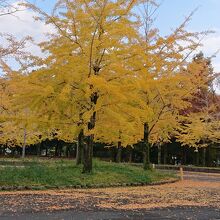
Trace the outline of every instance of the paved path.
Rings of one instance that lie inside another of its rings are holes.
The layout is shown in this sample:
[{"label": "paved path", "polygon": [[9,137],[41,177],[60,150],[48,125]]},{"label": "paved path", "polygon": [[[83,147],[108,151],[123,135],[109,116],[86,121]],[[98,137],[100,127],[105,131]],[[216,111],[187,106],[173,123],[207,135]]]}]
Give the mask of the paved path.
[{"label": "paved path", "polygon": [[204,173],[194,172],[190,172],[186,171],[188,172],[184,172],[184,179],[187,180],[199,181],[206,182],[204,181],[213,182],[219,182],[220,184],[220,174],[210,173]]},{"label": "paved path", "polygon": [[183,207],[177,207],[175,208],[157,209],[146,211],[133,212],[129,211],[121,211],[123,212],[115,211],[78,211],[74,210],[54,212],[50,213],[29,213],[17,214],[14,216],[10,215],[6,215],[0,218],[0,219],[5,220],[89,220],[106,220],[110,219],[119,220],[140,220],[144,219],[149,220],[181,220],[185,219],[190,220],[188,219],[195,220],[197,219],[202,220],[208,220],[210,219],[215,220],[220,219],[219,210],[215,209],[200,207],[193,207],[189,208]]},{"label": "paved path", "polygon": [[[184,180],[191,180],[197,182],[199,181],[204,182],[220,182],[220,173],[211,173],[195,172],[187,171],[183,171],[184,176]],[[165,172],[174,173],[179,175],[180,173],[179,171],[173,170],[160,170],[160,172]]]},{"label": "paved path", "polygon": [[173,219],[212,220],[220,219],[220,174],[210,174],[189,172],[185,172],[184,181],[158,186],[130,187],[124,188],[91,189],[71,190],[39,191],[11,192],[0,192],[0,220],[41,220],[59,220],[77,220],[113,219],[117,220],[130,219],[139,220],[143,219],[152,220]]}]

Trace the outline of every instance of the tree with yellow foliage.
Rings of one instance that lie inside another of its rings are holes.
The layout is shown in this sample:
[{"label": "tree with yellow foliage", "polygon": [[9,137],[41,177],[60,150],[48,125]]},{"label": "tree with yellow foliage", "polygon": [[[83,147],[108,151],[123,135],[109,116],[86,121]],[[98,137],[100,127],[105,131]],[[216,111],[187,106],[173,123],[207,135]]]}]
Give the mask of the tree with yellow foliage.
[{"label": "tree with yellow foliage", "polygon": [[145,18],[143,22],[135,9],[140,3],[146,2],[157,7],[153,1],[143,1],[134,0],[126,1],[100,0],[96,1],[86,0],[59,0],[56,4],[52,15],[48,15],[32,4],[24,4],[40,14],[38,18],[55,27],[57,32],[51,36],[49,40],[40,44],[42,51],[46,52],[48,56],[43,59],[33,57],[32,70],[26,75],[22,70],[29,70],[28,65],[23,65],[20,74],[15,75],[12,84],[16,92],[13,98],[13,103],[17,103],[20,119],[25,110],[29,111],[27,123],[34,132],[36,127],[39,132],[49,137],[55,130],[59,139],[72,142],[78,139],[78,163],[80,162],[81,146],[83,150],[83,172],[88,173],[92,172],[93,141],[100,141],[122,148],[142,140],[144,160],[144,168],[148,169],[150,165],[149,154],[150,144],[169,141],[172,136],[176,134],[182,119],[180,113],[191,106],[190,101],[198,89],[199,83],[193,65],[191,72],[187,68],[187,59],[200,44],[201,37],[208,33],[191,33],[186,31],[185,27],[190,19],[191,15],[171,34],[165,37],[160,36],[159,32],[151,27],[151,13],[145,10]]},{"label": "tree with yellow foliage", "polygon": [[19,91],[16,87],[16,82],[14,82],[12,75],[14,74],[12,73],[6,76],[2,76],[1,81],[1,111],[0,118],[1,122],[0,131],[0,142],[2,145],[6,145],[11,147],[18,146],[22,147],[22,157],[25,157],[25,149],[27,145],[33,144],[39,141],[39,136],[43,134],[40,133],[40,129],[38,121],[34,118],[32,113],[27,109],[20,108],[20,105],[16,103],[15,99],[16,95]]},{"label": "tree with yellow foliage", "polygon": [[[139,3],[156,4],[148,1],[118,1],[102,0],[98,1],[66,0],[59,0],[55,6],[53,15],[49,16],[38,8],[31,4],[26,5],[38,12],[41,19],[55,27],[57,31],[50,40],[41,44],[42,49],[50,55],[45,59],[37,60],[36,64],[40,68],[30,74],[24,82],[26,86],[21,95],[23,102],[43,120],[50,122],[56,128],[60,122],[60,138],[66,139],[64,130],[71,126],[72,137],[68,132],[68,137],[75,139],[80,136],[81,144],[83,140],[83,172],[92,172],[92,159],[93,141],[97,139],[120,146],[126,146],[143,139],[144,168],[149,168],[149,143],[158,142],[160,136],[168,140],[173,132],[177,129],[179,112],[189,107],[189,98],[198,87],[191,78],[196,76],[184,71],[188,56],[200,45],[200,36],[208,33],[190,33],[185,30],[185,26],[190,19],[191,15],[171,34],[166,37],[161,37],[158,32],[149,26],[150,16],[146,13],[145,22],[141,22],[140,16],[133,10]],[[141,27],[145,27],[144,35]]]},{"label": "tree with yellow foliage", "polygon": [[[22,146],[22,157],[26,156],[25,155],[25,148],[27,144],[32,144],[39,140],[39,132],[40,132],[38,124],[36,124],[36,117],[34,123],[33,117],[33,113],[31,113],[31,117],[23,112],[30,112],[27,108],[22,106],[17,102],[16,98],[20,91],[22,91],[22,87],[19,87],[18,84],[21,85],[22,80],[25,76],[21,74],[24,70],[27,71],[29,64],[29,58],[30,54],[24,51],[26,44],[30,39],[30,37],[26,37],[18,41],[12,36],[8,34],[0,34],[0,38],[3,40],[4,44],[0,46],[0,69],[1,73],[0,80],[0,94],[1,98],[0,105],[0,122],[1,120],[0,129],[0,140],[1,144],[11,146]],[[18,63],[20,68],[18,71],[14,71],[8,64],[13,57]]]},{"label": "tree with yellow foliage", "polygon": [[189,100],[192,97],[199,86],[194,75],[184,71],[184,68],[187,64],[187,59],[200,45],[201,39],[209,32],[195,33],[190,33],[185,30],[187,24],[191,18],[194,12],[188,16],[184,22],[169,35],[165,37],[160,36],[159,32],[151,26],[153,21],[151,14],[148,10],[150,7],[147,5],[144,12],[144,35],[140,38],[139,51],[139,57],[133,63],[139,86],[136,95],[139,108],[142,112],[140,115],[141,124],[138,130],[143,132],[143,142],[142,140],[144,159],[144,168],[148,169],[150,165],[149,152],[150,143],[158,143],[162,140],[167,142],[175,133],[179,126],[179,116],[181,111],[188,108],[191,104]]},{"label": "tree with yellow foliage", "polygon": [[138,30],[139,22],[134,19],[135,15],[132,10],[139,2],[134,0],[128,1],[110,1],[106,0],[94,1],[85,0],[87,1],[77,0],[72,1],[62,0],[56,4],[53,15],[49,16],[31,4],[27,5],[40,13],[40,17],[57,28],[57,34],[52,36],[51,40],[41,44],[42,48],[49,53],[48,57],[40,63],[43,67],[30,75],[25,93],[31,96],[27,102],[28,96],[24,100],[32,108],[37,108],[39,113],[48,119],[52,118],[57,121],[67,121],[79,126],[78,133],[82,130],[84,134],[83,163],[84,167],[82,172],[91,172],[92,168],[92,153],[96,122],[99,114],[102,110],[103,106],[109,98],[117,100],[117,98],[122,92],[120,79],[123,78],[129,80],[129,75],[134,75],[133,69],[131,65],[131,50],[138,36]]},{"label": "tree with yellow foliage", "polygon": [[183,112],[182,126],[180,128],[180,133],[177,135],[178,139],[182,144],[184,146],[194,147],[198,152],[198,148],[203,148],[205,153],[205,148],[212,143],[219,143],[220,139],[220,131],[219,108],[219,102],[218,98],[213,89],[214,84],[215,80],[219,75],[218,73],[214,73],[211,63],[211,58],[205,58],[203,54],[199,53],[194,57],[192,62],[188,65],[187,70],[188,71],[195,75],[196,83],[199,83],[198,89],[195,92],[194,97],[190,100],[191,106],[187,111]]}]

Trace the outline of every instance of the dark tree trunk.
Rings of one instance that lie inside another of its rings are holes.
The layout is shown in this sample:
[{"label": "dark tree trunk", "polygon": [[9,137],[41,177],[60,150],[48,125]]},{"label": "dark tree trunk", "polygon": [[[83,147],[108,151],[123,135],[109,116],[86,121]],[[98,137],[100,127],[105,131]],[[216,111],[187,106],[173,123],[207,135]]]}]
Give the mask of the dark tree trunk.
[{"label": "dark tree trunk", "polygon": [[167,146],[166,143],[163,147],[163,164],[167,164]]},{"label": "dark tree trunk", "polygon": [[184,154],[183,159],[183,164],[185,165],[187,162],[187,158],[186,147],[183,147],[184,151],[183,150]]},{"label": "dark tree trunk", "polygon": [[[89,134],[85,139],[85,144],[83,146],[83,173],[91,173],[92,171],[92,164],[93,152],[93,148],[94,134]],[[91,118],[90,117],[90,122],[88,124],[88,130],[91,131],[95,126],[96,116],[96,112],[94,111]],[[95,105],[96,105],[98,98],[98,94],[95,92],[94,92],[91,97],[91,102]]]},{"label": "dark tree trunk", "polygon": [[26,149],[26,139],[27,133],[26,132],[26,128],[24,128],[23,140],[22,151],[22,158],[25,158],[26,151],[25,153]]},{"label": "dark tree trunk", "polygon": [[37,146],[37,156],[40,156],[41,152],[41,143],[38,143]]},{"label": "dark tree trunk", "polygon": [[81,129],[79,134],[78,136],[78,140],[76,152],[76,165],[78,165],[82,163],[83,152],[83,148],[84,134],[83,129]]},{"label": "dark tree trunk", "polygon": [[162,146],[158,145],[158,164],[161,164],[161,147]]},{"label": "dark tree trunk", "polygon": [[146,170],[150,169],[150,152],[149,137],[149,127],[147,123],[144,123],[144,134],[143,149],[143,166],[144,170]]},{"label": "dark tree trunk", "polygon": [[86,142],[83,146],[83,173],[91,173],[92,171],[92,164],[93,148],[93,143],[94,135],[90,135],[86,137]]},{"label": "dark tree trunk", "polygon": [[47,144],[45,150],[46,148],[46,155],[45,155],[47,158],[48,154],[48,147]]},{"label": "dark tree trunk", "polygon": [[199,153],[198,149],[194,151],[195,161],[195,165],[198,166],[199,166]]},{"label": "dark tree trunk", "polygon": [[116,156],[117,152],[116,154],[116,149],[117,148],[113,147],[109,150],[111,150],[111,161],[116,162]]},{"label": "dark tree trunk", "polygon": [[202,164],[205,168],[206,164],[206,148],[203,148],[203,153],[202,160]]},{"label": "dark tree trunk", "polygon": [[70,149],[69,145],[66,145],[65,148],[65,154],[68,159],[70,156]]},{"label": "dark tree trunk", "polygon": [[117,153],[116,157],[116,161],[117,163],[121,163],[122,159],[122,148],[120,140],[118,143]]},{"label": "dark tree trunk", "polygon": [[59,149],[59,157],[62,157],[62,153],[63,147],[62,143],[61,143],[58,149]]},{"label": "dark tree trunk", "polygon": [[206,165],[209,166],[213,165],[211,163],[211,148],[209,145],[207,148],[207,153],[206,151],[207,155],[207,161]]},{"label": "dark tree trunk", "polygon": [[59,154],[58,149],[58,143],[56,143],[55,150],[55,157],[58,157]]},{"label": "dark tree trunk", "polygon": [[132,152],[132,147],[129,151],[129,163],[132,163],[132,155],[133,157]]}]

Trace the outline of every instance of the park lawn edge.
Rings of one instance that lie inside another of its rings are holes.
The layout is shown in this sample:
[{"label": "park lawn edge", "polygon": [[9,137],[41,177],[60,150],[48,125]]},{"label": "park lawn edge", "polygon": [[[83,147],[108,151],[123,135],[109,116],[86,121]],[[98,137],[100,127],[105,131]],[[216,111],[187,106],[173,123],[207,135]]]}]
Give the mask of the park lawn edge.
[{"label": "park lawn edge", "polygon": [[17,191],[42,190],[53,190],[58,189],[58,190],[77,189],[91,189],[106,188],[129,187],[152,186],[168,184],[175,183],[180,181],[180,178],[178,177],[174,178],[174,177],[171,178],[162,180],[149,183],[150,182],[145,183],[143,182],[125,183],[105,184],[88,184],[78,185],[58,186],[52,186],[48,185],[42,186],[0,186],[0,192],[7,191]]},{"label": "park lawn edge", "polygon": [[0,191],[10,191],[33,190],[56,189],[100,188],[115,187],[140,186],[147,185],[162,184],[179,180],[175,174],[161,172],[154,170],[145,171],[142,167],[135,167],[130,164],[123,163],[117,164],[112,162],[108,162],[95,159],[94,162],[94,171],[90,174],[81,174],[82,166],[76,166],[74,162],[69,160],[43,161],[45,162],[33,160],[33,165],[21,163],[22,166],[0,166]]}]

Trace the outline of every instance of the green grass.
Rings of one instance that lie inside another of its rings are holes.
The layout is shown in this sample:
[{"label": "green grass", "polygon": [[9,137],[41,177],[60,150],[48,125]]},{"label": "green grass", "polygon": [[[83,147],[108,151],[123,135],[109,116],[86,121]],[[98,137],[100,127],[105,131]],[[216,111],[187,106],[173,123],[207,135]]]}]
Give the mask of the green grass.
[{"label": "green grass", "polygon": [[[81,174],[82,166],[75,166],[75,161],[69,160],[46,160],[30,159],[28,160],[14,160],[13,162],[8,160],[2,164],[7,165],[0,167],[0,186],[45,186],[64,187],[80,185],[86,185],[103,184],[105,185],[110,183],[115,184],[120,183],[151,183],[157,181],[174,177],[173,175],[164,173],[160,173],[156,171],[144,171],[141,167],[137,167],[127,164],[119,164],[106,162],[98,160],[94,160],[93,167],[93,174]],[[17,166],[22,164],[22,167]],[[17,164],[14,166],[11,164]]]}]

